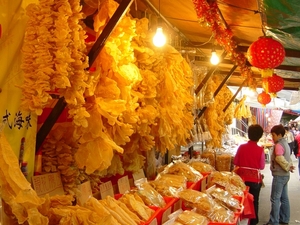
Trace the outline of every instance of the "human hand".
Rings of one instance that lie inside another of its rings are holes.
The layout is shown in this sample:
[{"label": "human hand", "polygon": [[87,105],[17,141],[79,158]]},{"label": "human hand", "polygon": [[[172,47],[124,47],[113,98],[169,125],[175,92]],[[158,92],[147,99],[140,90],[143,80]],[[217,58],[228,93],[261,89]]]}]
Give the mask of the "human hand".
[{"label": "human hand", "polygon": [[292,174],[294,172],[295,168],[296,167],[292,165],[291,167],[290,165],[290,170],[289,170]]}]

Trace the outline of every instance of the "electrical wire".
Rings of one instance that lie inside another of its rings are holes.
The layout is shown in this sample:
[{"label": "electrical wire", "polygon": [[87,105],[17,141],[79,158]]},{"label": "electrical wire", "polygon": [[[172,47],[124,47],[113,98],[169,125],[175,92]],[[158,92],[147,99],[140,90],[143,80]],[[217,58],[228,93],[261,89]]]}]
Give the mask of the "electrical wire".
[{"label": "electrical wire", "polygon": [[207,39],[209,40],[203,43],[199,44],[195,45],[197,44],[191,44],[195,47],[199,47],[207,44],[210,42],[211,42],[212,38],[213,38],[213,34],[212,33],[209,39]]}]

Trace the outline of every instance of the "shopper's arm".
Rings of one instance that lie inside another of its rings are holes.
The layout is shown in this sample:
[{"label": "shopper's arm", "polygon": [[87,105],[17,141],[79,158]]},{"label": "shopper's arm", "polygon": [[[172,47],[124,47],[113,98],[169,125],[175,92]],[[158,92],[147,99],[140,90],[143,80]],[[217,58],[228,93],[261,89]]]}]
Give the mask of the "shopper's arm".
[{"label": "shopper's arm", "polygon": [[275,160],[280,166],[280,167],[286,171],[290,171],[293,166],[292,162],[287,161],[284,157],[283,155],[285,151],[285,150],[282,145],[278,144],[276,144],[275,147],[274,152],[275,150]]},{"label": "shopper's arm", "polygon": [[290,169],[293,165],[292,162],[288,162],[284,157],[285,156],[279,155],[281,156],[277,156],[276,155],[275,160],[280,166],[280,167],[286,171],[290,171]]},{"label": "shopper's arm", "polygon": [[265,153],[263,149],[260,163],[260,168],[261,170],[265,168]]}]

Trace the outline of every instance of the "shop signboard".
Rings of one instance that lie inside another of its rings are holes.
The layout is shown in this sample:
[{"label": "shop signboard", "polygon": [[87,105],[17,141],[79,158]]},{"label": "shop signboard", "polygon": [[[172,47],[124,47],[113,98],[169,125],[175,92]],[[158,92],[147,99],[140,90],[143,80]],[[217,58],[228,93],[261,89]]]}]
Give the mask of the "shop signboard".
[{"label": "shop signboard", "polygon": [[15,0],[13,1],[0,1],[0,55],[1,62],[0,65],[0,115],[1,119],[0,124],[1,130],[3,129],[6,137],[19,160],[20,168],[27,179],[30,181],[33,174],[34,168],[35,146],[37,129],[37,115],[30,112],[23,111],[20,107],[22,93],[19,87],[22,83],[23,79],[23,74],[21,68],[21,51],[24,35],[25,34],[26,16],[25,8],[29,3],[38,2],[37,0]]}]

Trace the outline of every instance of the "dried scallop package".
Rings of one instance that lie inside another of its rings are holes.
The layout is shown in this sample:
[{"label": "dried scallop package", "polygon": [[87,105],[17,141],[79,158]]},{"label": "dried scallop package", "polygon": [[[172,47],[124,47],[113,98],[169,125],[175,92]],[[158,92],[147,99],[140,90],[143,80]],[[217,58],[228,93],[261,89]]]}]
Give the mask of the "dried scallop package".
[{"label": "dried scallop package", "polygon": [[162,208],[166,205],[166,203],[162,195],[157,192],[148,182],[147,179],[143,178],[138,180],[137,180],[134,182],[136,187],[138,188],[137,192],[143,200],[147,206],[154,206]]},{"label": "dried scallop package", "polygon": [[166,174],[170,174],[181,175],[187,178],[187,181],[194,182],[196,182],[203,178],[203,175],[199,172],[189,165],[179,160],[178,160],[171,163],[166,167],[165,167],[163,172],[162,173]]}]

